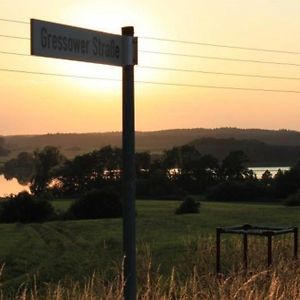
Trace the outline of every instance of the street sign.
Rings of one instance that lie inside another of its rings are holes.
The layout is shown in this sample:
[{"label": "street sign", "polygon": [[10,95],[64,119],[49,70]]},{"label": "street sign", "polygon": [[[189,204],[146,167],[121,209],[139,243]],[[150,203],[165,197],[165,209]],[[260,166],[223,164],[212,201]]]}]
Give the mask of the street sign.
[{"label": "street sign", "polygon": [[137,64],[137,46],[136,48],[137,39],[131,36],[118,35],[91,30],[65,25],[44,21],[33,19],[31,19],[31,55],[65,59],[120,66],[132,65]]},{"label": "street sign", "polygon": [[31,55],[97,63],[119,66],[122,66],[122,100],[123,132],[122,136],[123,152],[123,214],[124,277],[125,281],[123,294],[125,300],[132,300],[136,299],[136,246],[135,203],[135,191],[136,187],[135,174],[135,124],[134,101],[134,65],[137,64],[137,39],[134,35],[134,27],[122,27],[122,35],[117,35],[49,22],[39,20],[31,19]]}]

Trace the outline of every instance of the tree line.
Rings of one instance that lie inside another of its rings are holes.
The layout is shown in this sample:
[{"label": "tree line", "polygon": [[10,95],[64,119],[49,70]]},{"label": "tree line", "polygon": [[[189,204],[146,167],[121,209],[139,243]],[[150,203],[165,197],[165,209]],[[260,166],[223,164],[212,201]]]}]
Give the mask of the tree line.
[{"label": "tree line", "polygon": [[[17,195],[12,195],[0,202],[0,222],[42,222],[52,220],[59,220],[101,218],[122,217],[121,183],[122,175],[122,149],[115,147],[107,146],[91,152],[68,159],[55,146],[48,146],[33,152],[22,152],[15,158],[9,160],[2,165],[0,171],[8,179],[17,178],[20,183],[29,185],[32,194],[23,191]],[[194,145],[188,144],[165,150],[161,156],[151,156],[149,152],[142,152],[136,153],[135,165],[136,169],[136,190],[138,199],[181,199],[180,205],[176,211],[177,214],[199,212],[200,205],[198,195],[205,196],[206,200],[221,201],[283,201],[287,205],[300,206],[300,161],[287,172],[278,171],[274,177],[268,170],[258,179],[253,171],[247,167],[248,157],[242,150],[231,151],[221,161],[212,155],[202,155]],[[65,212],[57,212],[48,200],[60,198],[76,198]]]},{"label": "tree line", "polygon": [[0,156],[7,156],[10,152],[9,150],[5,148],[4,143],[5,141],[3,137],[0,137]]},{"label": "tree line", "polygon": [[[196,195],[200,194],[205,195],[207,199],[217,201],[278,201],[296,193],[300,188],[300,162],[292,167],[289,171],[283,172],[279,170],[274,178],[268,170],[263,174],[261,179],[257,178],[254,172],[247,167],[248,158],[243,151],[232,151],[221,161],[211,155],[202,155],[195,146],[189,144],[165,150],[161,156],[153,158],[149,152],[136,153],[136,171],[137,197],[141,198],[164,199],[176,199],[191,194]],[[41,150],[37,150],[32,153],[22,152],[17,157],[6,162],[1,169],[6,179],[17,178],[21,184],[29,183],[31,192],[35,195],[50,194],[54,197],[77,197],[92,189],[100,189],[104,187],[113,187],[117,189],[121,189],[122,167],[122,152],[120,148],[108,146],[76,157],[72,159],[68,159],[62,155],[58,148],[51,146],[46,146]]]}]

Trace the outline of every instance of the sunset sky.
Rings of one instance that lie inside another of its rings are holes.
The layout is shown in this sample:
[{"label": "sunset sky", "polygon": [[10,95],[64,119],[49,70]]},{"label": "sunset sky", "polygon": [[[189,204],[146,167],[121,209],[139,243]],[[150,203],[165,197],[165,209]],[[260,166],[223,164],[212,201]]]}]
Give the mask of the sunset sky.
[{"label": "sunset sky", "polygon": [[[121,68],[95,64],[47,58],[7,54],[3,52],[30,54],[30,40],[2,37],[7,36],[30,37],[30,19],[33,18],[119,34],[122,26],[135,26],[135,35],[139,37],[139,65],[135,67],[136,130],[143,131],[175,128],[214,127],[230,126],[243,128],[292,129],[300,131],[300,0],[261,0],[243,1],[239,0],[149,1],[54,0],[50,1],[0,0],[0,79],[1,100],[0,119],[0,135],[56,133],[61,132],[100,132],[121,130]],[[164,83],[289,91],[299,91],[299,93],[271,92],[176,86],[149,84]],[[149,37],[212,44],[252,48],[282,50],[296,53],[259,51],[148,39]],[[116,81],[75,78],[8,72],[2,69],[119,79]],[[196,70],[205,72],[228,73],[295,78],[287,79],[263,78],[153,69],[148,67]],[[193,57],[193,55],[273,62],[277,64],[247,62]],[[191,56],[166,55],[161,52],[186,54]],[[27,23],[6,22],[2,19],[22,21]]]}]

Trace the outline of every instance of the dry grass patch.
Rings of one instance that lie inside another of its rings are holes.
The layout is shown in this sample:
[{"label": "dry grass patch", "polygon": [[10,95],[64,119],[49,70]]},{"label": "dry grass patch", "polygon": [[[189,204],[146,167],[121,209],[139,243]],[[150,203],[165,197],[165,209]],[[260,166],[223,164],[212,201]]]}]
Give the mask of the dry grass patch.
[{"label": "dry grass patch", "polygon": [[[223,266],[226,270],[225,274],[219,275],[214,274],[214,259],[215,247],[213,237],[204,241],[200,240],[186,243],[186,254],[184,260],[172,268],[168,275],[162,273],[159,265],[153,266],[150,248],[146,245],[138,253],[138,299],[145,300],[165,300],[170,299],[189,300],[204,299],[221,300],[270,299],[295,300],[300,299],[300,262],[291,258],[292,249],[290,243],[292,239],[281,239],[274,242],[274,265],[268,270],[265,265],[266,248],[264,244],[259,245],[255,238],[249,245],[251,254],[249,258],[250,262],[248,273],[243,270],[236,254],[240,251],[241,245],[238,238],[224,242]],[[23,284],[15,294],[10,296],[1,294],[0,299],[5,300],[11,299],[18,300],[96,300],[100,299],[111,300],[123,299],[124,278],[122,276],[122,266],[120,266],[116,276],[113,280],[107,281],[97,273],[80,281],[64,280],[58,283],[37,283],[34,277],[31,284]],[[189,258],[193,262],[189,262],[190,270],[188,274],[185,264]],[[231,254],[226,256],[226,250]]]}]

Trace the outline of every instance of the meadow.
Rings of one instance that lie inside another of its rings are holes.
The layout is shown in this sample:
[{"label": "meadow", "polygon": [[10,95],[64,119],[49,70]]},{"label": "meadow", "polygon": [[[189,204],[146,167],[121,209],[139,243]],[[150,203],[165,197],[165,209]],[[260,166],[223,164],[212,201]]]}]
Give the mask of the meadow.
[{"label": "meadow", "polygon": [[[288,236],[274,237],[274,263],[270,271],[266,267],[266,240],[261,237],[249,237],[249,266],[247,275],[242,268],[242,241],[240,236],[225,236],[222,241],[222,276],[215,276],[215,228],[219,226],[227,226],[244,224],[300,226],[300,208],[294,208],[268,204],[226,203],[203,202],[200,209],[200,214],[175,215],[174,211],[179,205],[178,201],[137,200],[137,259],[139,299],[233,299],[234,294],[236,299],[264,299],[258,297],[269,297],[271,293],[277,293],[272,299],[296,299],[300,294],[300,264],[292,259],[292,238]],[[103,220],[57,221],[38,224],[0,224],[0,264],[4,266],[1,273],[1,290],[0,299],[35,299],[117,299],[122,296],[122,219],[107,219]],[[70,200],[57,200],[52,202],[57,210],[65,210],[70,204]]]}]

